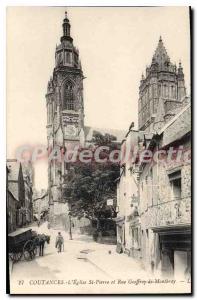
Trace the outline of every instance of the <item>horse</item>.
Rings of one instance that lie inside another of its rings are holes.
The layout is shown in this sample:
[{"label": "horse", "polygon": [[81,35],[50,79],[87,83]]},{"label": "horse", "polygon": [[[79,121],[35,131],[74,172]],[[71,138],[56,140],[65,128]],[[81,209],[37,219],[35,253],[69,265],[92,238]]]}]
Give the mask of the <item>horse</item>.
[{"label": "horse", "polygon": [[37,234],[35,238],[34,237],[34,242],[35,246],[39,248],[39,255],[42,256],[43,256],[45,242],[47,242],[48,245],[50,242],[50,237],[49,235],[41,234]]}]

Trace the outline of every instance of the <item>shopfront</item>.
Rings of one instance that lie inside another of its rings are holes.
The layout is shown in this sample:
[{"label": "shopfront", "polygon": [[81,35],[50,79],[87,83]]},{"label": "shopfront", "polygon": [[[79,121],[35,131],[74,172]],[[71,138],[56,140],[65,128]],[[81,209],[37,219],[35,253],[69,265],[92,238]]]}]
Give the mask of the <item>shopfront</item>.
[{"label": "shopfront", "polygon": [[154,233],[158,234],[159,240],[159,248],[161,265],[161,272],[162,276],[166,277],[172,277],[176,279],[185,280],[189,280],[191,275],[191,226],[183,225],[177,225],[175,226],[168,226],[162,227],[152,228]]}]

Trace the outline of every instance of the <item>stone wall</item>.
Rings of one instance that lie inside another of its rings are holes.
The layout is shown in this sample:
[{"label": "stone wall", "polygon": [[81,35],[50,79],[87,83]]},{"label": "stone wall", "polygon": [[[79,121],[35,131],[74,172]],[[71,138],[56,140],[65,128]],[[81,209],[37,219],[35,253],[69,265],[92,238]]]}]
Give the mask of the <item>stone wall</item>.
[{"label": "stone wall", "polygon": [[[156,262],[156,257],[160,257],[159,251],[160,247],[159,245],[156,247],[157,234],[153,233],[153,227],[168,227],[191,224],[191,165],[189,161],[183,160],[183,156],[179,161],[172,160],[157,163],[155,162],[148,163],[144,165],[140,177],[139,187],[140,199],[140,205],[139,209],[141,228],[141,255],[145,266],[150,270],[152,261]],[[183,113],[167,126],[164,131],[160,133],[160,137],[158,149],[162,149],[163,145],[167,151],[171,145],[176,149],[182,146],[184,150],[191,150],[190,126],[189,125],[191,121],[190,116],[190,109],[188,106]],[[175,174],[175,172],[180,172],[181,178],[181,193],[179,197],[175,197],[172,188],[172,184],[170,180],[170,174]]]}]

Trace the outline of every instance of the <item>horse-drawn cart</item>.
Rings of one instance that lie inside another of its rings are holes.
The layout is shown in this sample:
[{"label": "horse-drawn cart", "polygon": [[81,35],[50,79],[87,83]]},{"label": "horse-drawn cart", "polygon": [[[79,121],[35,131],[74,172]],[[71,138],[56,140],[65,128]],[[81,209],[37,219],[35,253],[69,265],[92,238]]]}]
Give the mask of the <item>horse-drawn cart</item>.
[{"label": "horse-drawn cart", "polygon": [[22,257],[23,256],[25,260],[31,260],[36,256],[37,250],[37,245],[35,236],[32,231],[31,229],[20,229],[13,232],[8,235],[9,255],[9,257],[15,262],[19,261]]}]

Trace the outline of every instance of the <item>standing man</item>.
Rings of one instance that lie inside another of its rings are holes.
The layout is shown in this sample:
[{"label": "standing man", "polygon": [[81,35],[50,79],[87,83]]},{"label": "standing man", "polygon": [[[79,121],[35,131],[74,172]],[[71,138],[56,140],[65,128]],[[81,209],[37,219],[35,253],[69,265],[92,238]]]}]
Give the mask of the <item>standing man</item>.
[{"label": "standing man", "polygon": [[72,240],[72,224],[73,226],[71,216],[71,212],[68,213],[69,217],[69,239]]},{"label": "standing man", "polygon": [[62,234],[61,236],[61,232],[58,232],[58,236],[56,238],[56,245],[55,245],[58,251],[58,253],[62,252],[62,247],[64,243],[64,240]]}]

